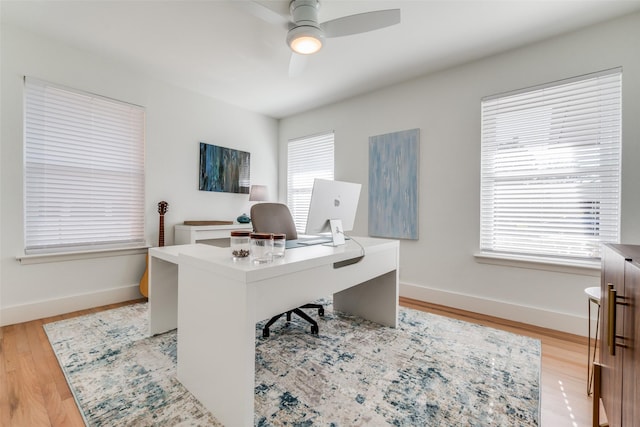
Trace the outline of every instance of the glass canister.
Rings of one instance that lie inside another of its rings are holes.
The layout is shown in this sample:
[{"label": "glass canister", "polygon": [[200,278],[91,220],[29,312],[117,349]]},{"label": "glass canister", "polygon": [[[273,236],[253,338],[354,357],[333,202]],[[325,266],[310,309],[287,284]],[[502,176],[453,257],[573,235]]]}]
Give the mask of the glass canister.
[{"label": "glass canister", "polygon": [[273,235],[270,233],[251,233],[250,238],[250,258],[253,263],[258,264],[262,264],[272,262],[273,256]]},{"label": "glass canister", "polygon": [[286,234],[274,233],[273,236],[273,258],[276,259],[283,258],[285,254],[286,240]]},{"label": "glass canister", "polygon": [[230,233],[230,243],[231,253],[234,261],[248,258],[250,253],[250,236],[251,232],[248,230],[232,230]]}]

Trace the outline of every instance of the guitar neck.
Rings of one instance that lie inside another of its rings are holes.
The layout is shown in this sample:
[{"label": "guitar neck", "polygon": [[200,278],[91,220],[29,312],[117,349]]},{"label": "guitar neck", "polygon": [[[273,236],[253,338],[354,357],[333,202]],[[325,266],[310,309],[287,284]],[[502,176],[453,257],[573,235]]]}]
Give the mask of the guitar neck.
[{"label": "guitar neck", "polygon": [[159,246],[162,247],[164,246],[164,215],[161,214],[160,216],[159,227]]}]

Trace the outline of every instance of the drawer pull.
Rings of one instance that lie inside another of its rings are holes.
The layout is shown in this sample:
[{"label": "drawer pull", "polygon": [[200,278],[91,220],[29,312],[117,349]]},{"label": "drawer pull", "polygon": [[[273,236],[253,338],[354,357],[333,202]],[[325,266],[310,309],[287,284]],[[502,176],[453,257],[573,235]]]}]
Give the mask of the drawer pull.
[{"label": "drawer pull", "polygon": [[[627,306],[628,304],[623,296],[618,296],[617,293],[612,284],[608,283],[608,331],[607,342],[610,355],[615,355],[615,346],[625,348],[629,347],[625,343],[624,336],[616,336],[617,316],[617,305]],[[618,338],[623,342],[617,342]]]},{"label": "drawer pull", "polygon": [[608,284],[608,334],[607,339],[609,350],[610,355],[615,355],[616,321],[616,303],[617,293],[612,284]]}]

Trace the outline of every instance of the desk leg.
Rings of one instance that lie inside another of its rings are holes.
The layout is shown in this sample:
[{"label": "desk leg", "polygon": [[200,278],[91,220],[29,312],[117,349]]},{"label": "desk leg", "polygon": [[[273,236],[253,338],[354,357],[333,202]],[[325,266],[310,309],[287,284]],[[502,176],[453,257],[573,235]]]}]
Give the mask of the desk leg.
[{"label": "desk leg", "polygon": [[254,426],[255,355],[255,334],[254,303],[252,294],[248,293],[246,284],[219,277],[212,277],[211,272],[181,259],[179,275],[178,322],[178,362],[177,371],[178,379],[224,426]]},{"label": "desk leg", "polygon": [[333,301],[334,309],[342,312],[357,315],[371,321],[382,324],[386,326],[397,327],[398,311],[398,276],[397,269],[355,286],[333,294]]},{"label": "desk leg", "polygon": [[163,260],[155,257],[151,256],[149,262],[148,298],[149,300],[149,334],[154,335],[166,332],[177,327],[178,287],[178,265]]}]

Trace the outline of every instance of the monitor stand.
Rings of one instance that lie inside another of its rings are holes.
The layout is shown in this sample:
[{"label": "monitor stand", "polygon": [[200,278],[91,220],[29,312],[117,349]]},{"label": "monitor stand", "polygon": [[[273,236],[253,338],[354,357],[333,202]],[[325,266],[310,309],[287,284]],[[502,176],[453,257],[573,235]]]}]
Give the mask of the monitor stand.
[{"label": "monitor stand", "polygon": [[340,219],[329,219],[331,229],[332,241],[333,242],[328,245],[335,246],[345,245],[345,236],[343,230],[342,223]]}]

